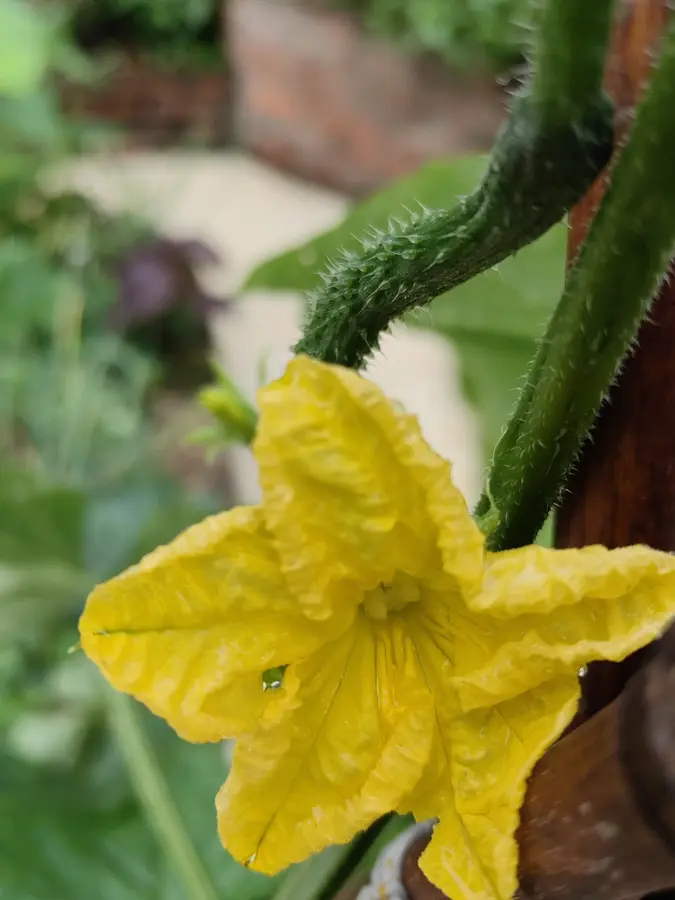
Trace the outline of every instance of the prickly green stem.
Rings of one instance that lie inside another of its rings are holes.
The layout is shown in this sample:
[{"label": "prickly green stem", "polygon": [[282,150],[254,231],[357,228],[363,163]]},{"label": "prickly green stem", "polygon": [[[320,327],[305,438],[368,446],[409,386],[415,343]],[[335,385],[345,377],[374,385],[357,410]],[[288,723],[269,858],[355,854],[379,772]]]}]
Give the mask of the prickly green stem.
[{"label": "prickly green stem", "polygon": [[[500,262],[547,231],[580,198],[609,159],[612,147],[612,116],[609,102],[602,91],[602,75],[614,1],[606,0],[546,0],[535,47],[536,69],[527,91],[515,100],[506,126],[495,145],[488,170],[479,188],[451,210],[426,211],[412,217],[409,223],[365,243],[362,254],[351,254],[327,273],[323,287],[310,298],[308,320],[295,352],[358,368],[377,347],[379,337],[395,319]],[[572,66],[572,53],[582,61]]]},{"label": "prickly green stem", "polygon": [[646,97],[638,110],[633,132],[614,169],[611,185],[606,193],[536,355],[516,409],[495,451],[486,493],[476,509],[492,550],[505,549],[531,543],[560,494],[561,486],[593,424],[598,409],[636,335],[675,248],[675,167],[672,163],[675,141],[675,117],[672,112],[675,95],[675,19],[664,38],[661,56]]}]

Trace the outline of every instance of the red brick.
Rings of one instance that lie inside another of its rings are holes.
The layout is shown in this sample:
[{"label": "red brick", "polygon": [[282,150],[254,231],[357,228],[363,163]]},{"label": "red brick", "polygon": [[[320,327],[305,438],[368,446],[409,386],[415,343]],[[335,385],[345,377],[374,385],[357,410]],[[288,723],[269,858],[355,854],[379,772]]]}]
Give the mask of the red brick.
[{"label": "red brick", "polygon": [[182,143],[185,139],[197,135],[204,144],[221,147],[230,137],[228,106],[230,101],[229,77],[225,71],[199,70],[172,71],[156,65],[149,60],[128,58],[105,82],[89,86],[73,85],[63,82],[59,83],[63,104],[67,112],[75,116],[92,118],[120,126],[126,130],[125,142],[129,147],[144,148]]},{"label": "red brick", "polygon": [[233,109],[237,139],[257,155],[306,178],[313,178],[354,194],[366,193],[436,157],[488,148],[504,116],[504,92],[493,83],[452,73],[433,62],[402,54],[389,45],[365,36],[350,16],[325,9],[314,0],[224,0],[227,19],[228,52],[235,75]]}]

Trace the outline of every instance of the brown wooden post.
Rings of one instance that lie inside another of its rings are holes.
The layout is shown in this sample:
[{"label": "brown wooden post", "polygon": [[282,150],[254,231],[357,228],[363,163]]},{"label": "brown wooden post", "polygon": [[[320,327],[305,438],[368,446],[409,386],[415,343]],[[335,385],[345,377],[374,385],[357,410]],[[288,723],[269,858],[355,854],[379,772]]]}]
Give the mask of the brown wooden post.
[{"label": "brown wooden post", "polygon": [[[586,446],[557,519],[556,542],[559,547],[577,547],[597,543],[612,547],[643,543],[666,551],[675,551],[675,282],[670,281],[656,299],[649,318],[640,331],[636,352],[627,362],[602,411],[592,437]],[[617,145],[622,143],[632,120],[634,107],[648,79],[656,45],[667,21],[669,0],[625,0],[620,9],[620,18],[607,71],[607,89],[617,104],[616,127]],[[582,681],[584,701],[581,717],[592,715],[617,696],[628,678],[639,666],[643,653],[620,664],[592,663]],[[605,184],[602,177],[570,216],[569,259],[573,260],[591,221]]]}]

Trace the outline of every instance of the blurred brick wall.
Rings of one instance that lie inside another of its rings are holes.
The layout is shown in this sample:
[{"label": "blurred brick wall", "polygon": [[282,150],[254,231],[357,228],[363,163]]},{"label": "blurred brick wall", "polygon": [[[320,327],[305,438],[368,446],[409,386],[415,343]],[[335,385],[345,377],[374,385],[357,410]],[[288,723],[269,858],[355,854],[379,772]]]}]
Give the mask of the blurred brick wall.
[{"label": "blurred brick wall", "polygon": [[174,70],[144,58],[125,58],[108,77],[91,86],[61,83],[60,90],[66,112],[80,118],[95,119],[108,124],[121,126],[126,132],[124,144],[133,147],[163,147],[178,144],[193,143],[203,146],[222,146],[231,138],[229,76],[224,69],[190,69]]},{"label": "blurred brick wall", "polygon": [[385,43],[366,37],[350,16],[324,9],[318,0],[224,0],[229,55],[233,73],[234,130],[238,142],[273,164],[312,180],[358,195],[367,192],[433,158],[488,148],[504,116],[504,91],[487,78],[480,79],[450,73],[434,62],[404,55]]}]

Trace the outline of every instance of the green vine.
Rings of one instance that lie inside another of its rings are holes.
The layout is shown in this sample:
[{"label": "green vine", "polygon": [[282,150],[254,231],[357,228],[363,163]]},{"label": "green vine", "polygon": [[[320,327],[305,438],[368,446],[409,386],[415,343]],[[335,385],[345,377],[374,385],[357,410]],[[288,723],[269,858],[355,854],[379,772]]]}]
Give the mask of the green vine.
[{"label": "green vine", "polygon": [[638,110],[631,138],[618,159],[609,186],[536,355],[514,413],[495,451],[486,492],[476,508],[491,549],[505,549],[531,543],[560,494],[561,487],[592,427],[596,414],[650,307],[653,295],[665,273],[675,245],[675,168],[672,164],[675,133],[672,99],[675,88],[675,20],[664,37],[663,48],[648,91]]},{"label": "green vine", "polygon": [[608,161],[612,150],[612,114],[610,104],[602,90],[602,75],[614,4],[613,0],[548,0],[543,12],[535,53],[535,71],[526,91],[514,103],[509,120],[494,149],[488,170],[479,188],[451,210],[424,211],[412,217],[409,223],[365,242],[362,254],[349,254],[326,275],[324,286],[310,298],[308,319],[295,351],[351,367],[360,367],[378,345],[379,337],[395,319],[498,263],[549,230],[583,194]]}]

